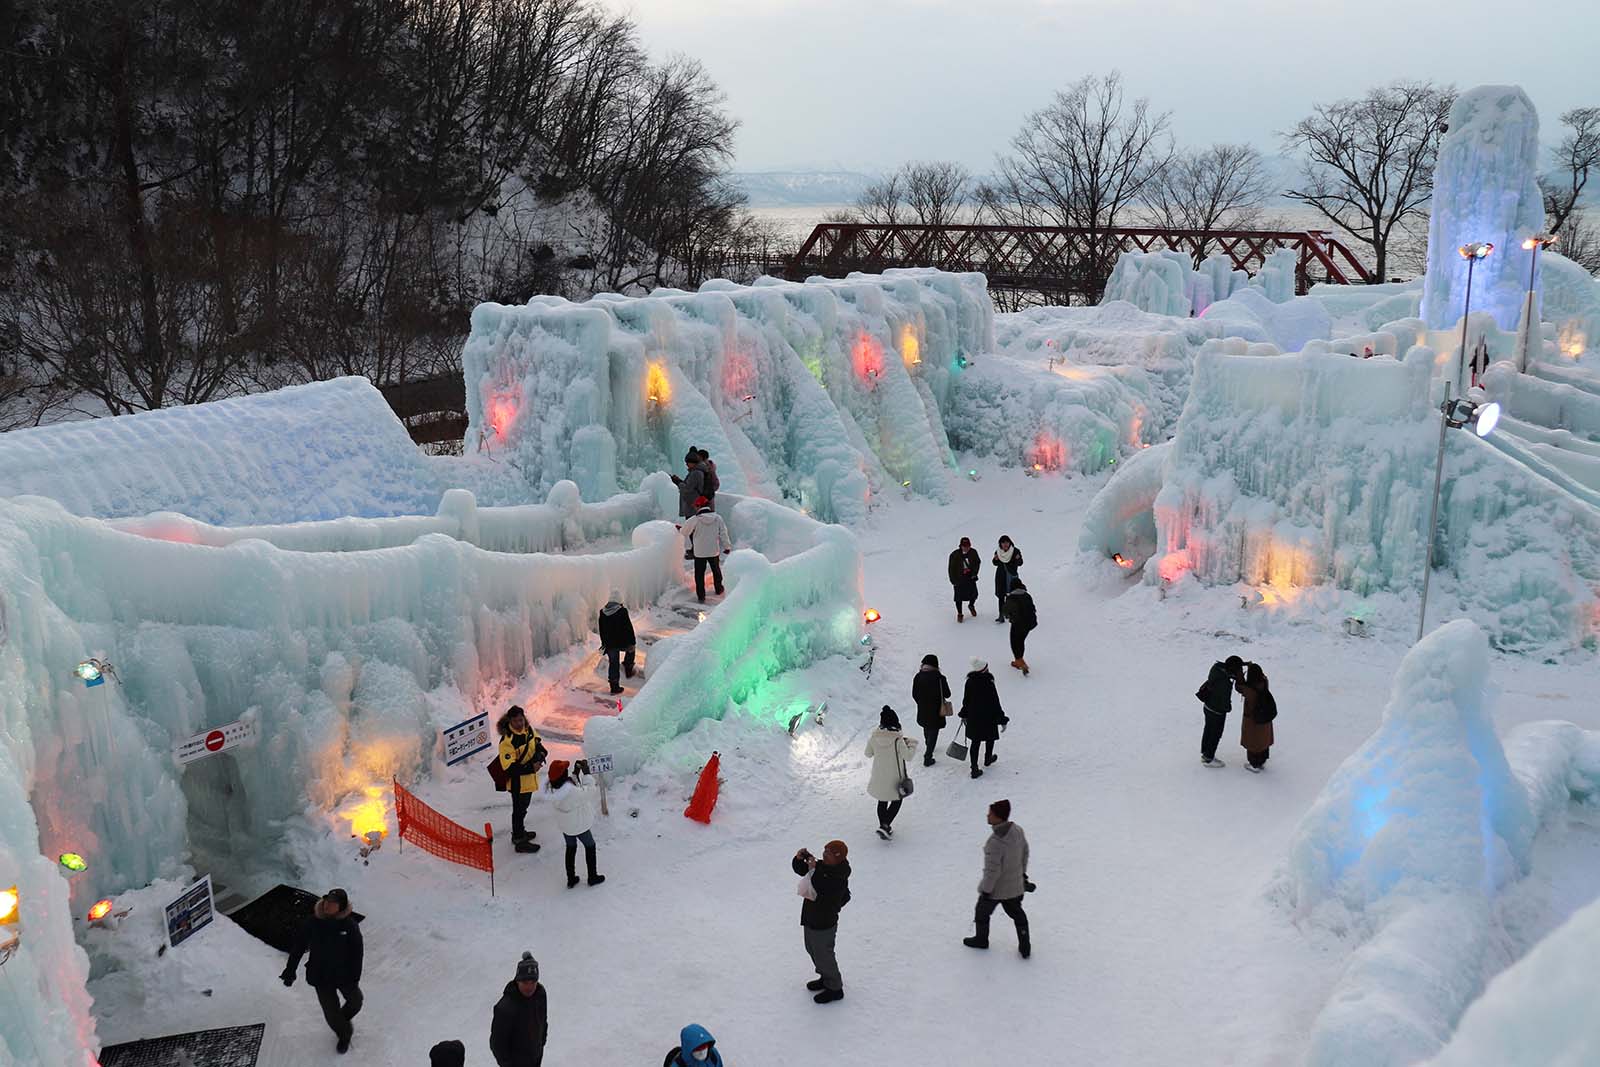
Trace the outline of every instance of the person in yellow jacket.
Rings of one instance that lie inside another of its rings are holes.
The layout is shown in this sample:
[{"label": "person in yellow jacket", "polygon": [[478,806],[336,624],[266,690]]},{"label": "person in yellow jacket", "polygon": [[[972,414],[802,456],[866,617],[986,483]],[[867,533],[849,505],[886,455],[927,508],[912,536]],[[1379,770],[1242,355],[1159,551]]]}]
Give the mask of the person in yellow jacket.
[{"label": "person in yellow jacket", "polygon": [[507,773],[507,787],[512,795],[512,841],[516,852],[535,853],[541,848],[535,841],[536,834],[525,829],[525,816],[533,795],[538,789],[538,771],[544,760],[545,750],[537,734],[528,722],[523,708],[513,705],[496,724],[500,735],[499,758],[502,769]]}]

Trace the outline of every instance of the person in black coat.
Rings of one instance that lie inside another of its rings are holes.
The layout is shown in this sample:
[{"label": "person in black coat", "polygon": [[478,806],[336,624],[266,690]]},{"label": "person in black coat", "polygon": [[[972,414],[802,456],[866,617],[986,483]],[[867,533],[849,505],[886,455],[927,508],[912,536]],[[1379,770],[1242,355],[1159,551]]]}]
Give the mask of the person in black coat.
[{"label": "person in black coat", "polygon": [[[597,627],[603,651],[609,659],[608,673],[610,692],[615,695],[623,692],[620,682],[620,673],[624,672],[631,679],[635,674],[636,638],[628,611],[621,601],[621,593],[613,590],[608,601],[601,610],[598,618]],[[619,658],[621,662],[619,673]]]},{"label": "person in black coat", "polygon": [[850,868],[847,860],[848,850],[844,841],[834,840],[827,843],[820,861],[806,849],[798,850],[792,861],[792,870],[803,878],[809,875],[809,894],[803,891],[801,918],[806,949],[818,973],[818,977],[806,983],[806,988],[815,992],[814,1002],[824,1004],[843,999],[842,981],[835,954],[837,926],[840,912],[851,899],[848,883]]},{"label": "person in black coat", "polygon": [[945,724],[943,706],[950,698],[951,692],[948,681],[940,671],[937,655],[929,654],[924,656],[912,685],[912,696],[917,710],[916,721],[923,730],[926,747],[923,762],[925,766],[932,766],[935,761],[934,751],[939,735]]},{"label": "person in black coat", "polygon": [[1201,742],[1201,764],[1210,768],[1222,768],[1226,763],[1215,758],[1216,749],[1224,733],[1227,714],[1231,711],[1231,698],[1235,685],[1244,681],[1244,661],[1236,655],[1212,665],[1206,681],[1196,694],[1202,705],[1205,720]]},{"label": "person in black coat", "polygon": [[1018,577],[1018,571],[1023,562],[1023,555],[1008,536],[1003,535],[999,538],[997,550],[991,559],[995,567],[994,588],[998,603],[997,623],[1006,621],[1007,596]]},{"label": "person in black coat", "polygon": [[685,456],[685,464],[686,472],[684,476],[670,475],[671,479],[678,488],[679,498],[679,516],[687,519],[696,513],[695,501],[705,495],[705,473],[700,464],[698,450],[692,446]]},{"label": "person in black coat", "polygon": [[1010,643],[1014,658],[1011,665],[1022,672],[1024,676],[1029,675],[1030,669],[1025,659],[1025,647],[1027,635],[1037,626],[1037,617],[1034,603],[1024,583],[1019,579],[1013,582],[1011,590],[1007,595],[1005,613],[1010,622]]},{"label": "person in black coat", "polygon": [[547,1002],[545,990],[540,984],[538,963],[529,952],[523,952],[516,968],[514,979],[505,985],[501,999],[494,1006],[490,1040],[491,1051],[497,1067],[541,1067],[548,1031]]},{"label": "person in black coat", "polygon": [[974,656],[965,684],[962,705],[959,715],[964,721],[968,740],[972,779],[980,777],[983,772],[978,765],[980,741],[985,749],[984,766],[992,765],[997,759],[994,753],[995,742],[1009,720],[1001,707],[995,682],[986,662]]},{"label": "person in black coat", "polygon": [[348,1051],[353,1032],[352,1020],[364,1005],[359,983],[362,972],[364,948],[359,925],[353,916],[345,889],[332,889],[314,905],[313,914],[302,926],[281,978],[286,987],[293,985],[302,956],[307,956],[306,979],[315,991],[326,1021],[337,1037],[336,1051],[342,1054]]},{"label": "person in black coat", "polygon": [[953,587],[958,623],[964,621],[962,605],[966,603],[973,617],[977,616],[976,602],[977,594],[977,583],[981,567],[981,559],[968,537],[961,537],[958,548],[950,554],[948,564],[948,578]]}]

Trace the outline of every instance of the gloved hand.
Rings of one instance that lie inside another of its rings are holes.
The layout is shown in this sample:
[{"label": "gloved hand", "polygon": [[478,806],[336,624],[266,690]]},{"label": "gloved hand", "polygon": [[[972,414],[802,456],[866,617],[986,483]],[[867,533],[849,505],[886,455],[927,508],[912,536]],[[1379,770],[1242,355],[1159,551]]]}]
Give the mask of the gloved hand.
[{"label": "gloved hand", "polygon": [[296,978],[296,972],[292,970],[285,970],[280,976],[285,987],[292,987]]},{"label": "gloved hand", "polygon": [[1000,722],[1000,729],[1003,734],[1009,725],[1009,718],[1002,718]]},{"label": "gloved hand", "polygon": [[1037,887],[1036,884],[1024,877],[1024,888],[1026,893],[1030,893],[1035,891]]}]

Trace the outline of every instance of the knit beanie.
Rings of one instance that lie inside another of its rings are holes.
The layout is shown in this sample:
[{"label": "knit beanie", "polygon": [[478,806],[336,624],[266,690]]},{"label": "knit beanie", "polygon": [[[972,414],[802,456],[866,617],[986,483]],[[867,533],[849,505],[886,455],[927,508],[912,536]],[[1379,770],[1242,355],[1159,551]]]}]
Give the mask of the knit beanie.
[{"label": "knit beanie", "polygon": [[461,1041],[457,1040],[440,1041],[430,1049],[430,1067],[465,1067],[465,1046]]},{"label": "knit beanie", "polygon": [[978,657],[974,656],[970,662],[970,670],[973,672],[980,672],[988,669],[988,665],[986,661]]},{"label": "knit beanie", "polygon": [[526,981],[537,982],[539,978],[539,965],[530,952],[524,951],[517,965],[515,975],[515,981],[521,982]]}]

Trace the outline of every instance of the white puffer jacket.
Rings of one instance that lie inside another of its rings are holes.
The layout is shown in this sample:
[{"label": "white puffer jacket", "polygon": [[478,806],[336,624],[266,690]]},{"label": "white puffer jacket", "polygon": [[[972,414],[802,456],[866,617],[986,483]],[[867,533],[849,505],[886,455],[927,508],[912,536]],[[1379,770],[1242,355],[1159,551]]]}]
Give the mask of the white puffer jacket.
[{"label": "white puffer jacket", "polygon": [[715,558],[723,551],[731,551],[732,546],[727,527],[722,517],[707,509],[703,509],[682,525],[681,533],[689,544],[694,558]]},{"label": "white puffer jacket", "polygon": [[592,829],[594,818],[593,806],[590,800],[590,791],[588,787],[569,777],[564,784],[552,791],[552,802],[557,815],[558,827],[563,834],[576,836]]},{"label": "white puffer jacket", "polygon": [[916,739],[907,737],[899,732],[879,728],[870,733],[864,754],[873,760],[867,791],[873,799],[884,802],[892,802],[901,799],[898,792],[902,763],[909,761],[919,745]]}]

